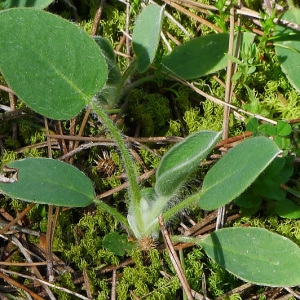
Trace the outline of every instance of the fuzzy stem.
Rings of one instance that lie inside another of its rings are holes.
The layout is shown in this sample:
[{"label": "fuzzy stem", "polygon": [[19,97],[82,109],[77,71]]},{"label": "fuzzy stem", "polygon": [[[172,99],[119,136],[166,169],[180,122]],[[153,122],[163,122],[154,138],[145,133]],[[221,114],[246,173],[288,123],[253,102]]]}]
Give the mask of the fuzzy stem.
[{"label": "fuzzy stem", "polygon": [[[200,193],[202,192],[198,192],[180,202],[176,205],[171,208],[162,214],[165,221],[166,222],[168,221],[175,215],[200,199]],[[150,228],[149,229],[148,231],[153,230],[158,230],[159,228],[158,222],[157,224],[156,224]]]},{"label": "fuzzy stem", "polygon": [[129,188],[130,200],[131,201],[130,205],[133,210],[135,217],[137,221],[137,225],[140,231],[143,232],[143,225],[142,216],[139,203],[140,203],[141,196],[136,174],[136,171],[133,162],[124,142],[120,134],[117,129],[113,123],[101,108],[93,101],[91,101],[90,105],[100,118],[104,124],[109,130],[115,140],[117,144],[122,157],[129,184]]},{"label": "fuzzy stem", "polygon": [[125,87],[124,88],[123,93],[125,94],[129,93],[129,91],[145,83],[150,82],[156,82],[156,80],[157,76],[155,75],[150,75],[152,76],[148,76],[135,81],[134,82],[130,84]]},{"label": "fuzzy stem", "polygon": [[131,229],[128,222],[126,218],[114,208],[108,205],[104,202],[98,199],[94,199],[94,203],[99,206],[104,210],[114,217],[117,221],[125,226],[127,230],[131,232]]},{"label": "fuzzy stem", "polygon": [[176,205],[171,208],[163,214],[163,215],[165,222],[166,222],[176,214],[192,204],[193,204],[198,200],[200,199],[200,193],[202,192],[199,192],[192,195],[180,202]]}]

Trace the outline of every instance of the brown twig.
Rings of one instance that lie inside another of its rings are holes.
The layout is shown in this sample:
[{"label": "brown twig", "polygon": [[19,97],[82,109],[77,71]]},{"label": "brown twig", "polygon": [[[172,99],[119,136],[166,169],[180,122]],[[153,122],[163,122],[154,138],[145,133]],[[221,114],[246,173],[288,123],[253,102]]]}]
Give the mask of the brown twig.
[{"label": "brown twig", "polygon": [[[209,298],[208,298],[204,296],[203,296],[195,291],[191,289],[191,293],[193,297],[193,299],[202,300],[209,300]],[[166,278],[169,279],[173,278],[172,277],[172,276],[163,271],[160,271],[161,275]]]},{"label": "brown twig", "polygon": [[169,256],[175,269],[177,275],[181,283],[183,289],[186,294],[188,300],[193,300],[193,297],[187,280],[182,267],[179,259],[176,252],[175,251],[172,243],[164,224],[163,217],[161,213],[158,218],[158,220],[161,230],[165,244],[167,250],[169,254]]},{"label": "brown twig", "polygon": [[33,292],[25,286],[14,280],[5,274],[0,272],[0,277],[6,281],[10,284],[14,286],[19,289],[23,290],[30,294],[35,300],[43,300],[44,298],[40,296]]},{"label": "brown twig", "polygon": [[91,300],[92,298],[92,292],[90,283],[86,269],[85,267],[83,270],[83,275],[84,283],[87,295]]},{"label": "brown twig", "polygon": [[97,10],[95,15],[93,24],[91,32],[91,35],[94,36],[97,34],[97,31],[103,10],[104,6],[106,2],[106,0],[100,0],[99,2],[99,6]]},{"label": "brown twig", "polygon": [[[0,269],[0,273],[1,272],[19,276],[30,280],[36,281],[51,288],[60,290],[84,300],[90,300],[90,299],[86,297],[62,287],[57,286],[48,282],[44,280],[40,279],[30,276],[19,273],[18,272],[10,271],[4,269]],[[43,299],[45,298],[41,298],[41,300]],[[55,297],[54,299],[56,300]],[[40,300],[39,298],[38,300]],[[1,273],[0,274],[2,275]]]},{"label": "brown twig", "polygon": [[116,275],[116,268],[114,268],[112,274],[113,274],[112,277],[112,281],[111,296],[111,300],[116,300],[116,280],[117,276]]},{"label": "brown twig", "polygon": [[28,213],[35,205],[35,203],[32,203],[28,205],[17,217],[10,222],[0,230],[0,234],[4,234],[10,227],[14,225]]},{"label": "brown twig", "polygon": [[[126,182],[118,186],[117,187],[110,190],[97,196],[97,199],[102,199],[111,195],[124,189],[128,188],[129,184],[130,183]],[[152,170],[150,171],[145,173],[137,178],[138,182],[145,180],[149,178],[153,175],[155,174],[156,170]]]},{"label": "brown twig", "polygon": [[177,10],[178,11],[179,11],[201,23],[218,32],[222,32],[222,29],[219,27],[210,22],[203,18],[193,13],[186,9],[174,2],[172,2],[168,0],[162,0],[166,3]]}]

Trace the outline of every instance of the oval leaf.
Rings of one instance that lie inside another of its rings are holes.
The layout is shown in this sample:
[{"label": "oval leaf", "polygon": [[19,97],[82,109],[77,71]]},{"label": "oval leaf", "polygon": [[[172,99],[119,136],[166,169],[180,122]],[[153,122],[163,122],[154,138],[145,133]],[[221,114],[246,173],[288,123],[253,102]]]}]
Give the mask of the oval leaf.
[{"label": "oval leaf", "polygon": [[105,38],[100,36],[94,36],[93,39],[101,49],[107,65],[108,67],[108,75],[107,79],[106,84],[111,84],[111,85],[120,83],[121,77],[121,73],[116,61],[116,56],[113,48],[109,41]]},{"label": "oval leaf", "polygon": [[0,190],[5,194],[11,197],[30,202],[53,205],[71,207],[83,207],[89,205],[94,199],[94,191],[92,182],[80,171],[76,168],[63,162],[56,160],[44,158],[28,158],[21,160],[15,161],[9,164],[8,167],[17,169],[18,175],[18,181],[11,183],[0,183]]},{"label": "oval leaf", "polygon": [[[300,79],[298,71],[300,67],[300,35],[299,31],[288,28],[285,26],[276,25],[275,29],[276,29],[275,35],[277,39],[275,41],[275,50],[283,72],[287,75],[287,77],[292,85],[300,92]],[[281,19],[299,24],[300,22],[300,10],[295,8],[289,10],[284,13]]]},{"label": "oval leaf", "polygon": [[17,7],[33,7],[37,9],[43,9],[53,2],[53,0],[17,0],[19,1],[11,0],[0,1],[0,7],[3,9],[5,9]]},{"label": "oval leaf", "polygon": [[28,8],[18,8],[0,11],[0,71],[9,85],[14,91],[30,108],[47,117],[54,119],[69,119],[79,113],[82,108],[91,101],[93,95],[101,89],[107,79],[107,67],[101,51],[94,41],[90,38],[88,34],[75,25],[57,16],[44,11]]},{"label": "oval leaf", "polygon": [[111,45],[109,41],[105,38],[100,36],[96,36],[92,38],[98,45],[102,51],[108,67],[108,75],[107,80],[105,85],[97,95],[96,99],[100,101],[102,107],[106,109],[114,108],[119,101],[120,93],[122,86],[122,76],[118,65],[116,61],[116,56],[114,50]]},{"label": "oval leaf", "polygon": [[139,15],[134,28],[132,38],[132,43],[133,49],[137,57],[138,63],[138,69],[140,73],[146,71],[153,61],[156,53],[160,37],[160,33],[162,24],[164,10],[164,6],[160,6],[156,4],[151,4],[146,7]]},{"label": "oval leaf", "polygon": [[299,269],[300,253],[300,249],[295,243],[284,237],[261,228],[251,228],[227,228],[216,231],[198,242],[204,249],[207,255],[228,271],[238,277],[245,281],[261,285],[282,287],[287,286],[295,286],[300,284],[300,274]]},{"label": "oval leaf", "polygon": [[125,234],[121,234],[121,235],[117,232],[109,232],[103,239],[102,244],[103,242],[103,247],[112,252],[116,255],[121,256],[123,256],[126,252],[130,252],[133,248],[136,245],[132,242],[128,241],[128,236]]},{"label": "oval leaf", "polygon": [[292,131],[292,128],[290,124],[284,121],[279,120],[276,126],[277,134],[281,136],[285,136],[289,135]]},{"label": "oval leaf", "polygon": [[220,137],[221,132],[209,131],[200,131],[190,135],[179,143],[174,146],[165,154],[161,160],[156,173],[156,178],[155,191],[157,195],[164,197],[170,197],[177,191],[195,169],[201,160],[203,160],[215,145]]},{"label": "oval leaf", "polygon": [[265,137],[254,137],[246,140],[227,152],[209,171],[204,179],[200,199],[200,206],[206,210],[213,210],[226,204],[233,200],[249,187],[258,176],[273,160],[281,151],[273,141]]},{"label": "oval leaf", "polygon": [[[190,80],[214,73],[226,67],[228,63],[228,58],[226,54],[228,51],[229,33],[220,33],[200,37],[189,41],[177,47],[168,55],[163,58],[162,63],[162,70],[172,75],[186,80]],[[255,35],[250,33],[242,33],[242,44],[252,44]]]},{"label": "oval leaf", "polygon": [[300,207],[290,200],[286,199],[282,201],[277,201],[275,204],[275,211],[280,217],[284,218],[295,219],[299,219],[300,217]]}]

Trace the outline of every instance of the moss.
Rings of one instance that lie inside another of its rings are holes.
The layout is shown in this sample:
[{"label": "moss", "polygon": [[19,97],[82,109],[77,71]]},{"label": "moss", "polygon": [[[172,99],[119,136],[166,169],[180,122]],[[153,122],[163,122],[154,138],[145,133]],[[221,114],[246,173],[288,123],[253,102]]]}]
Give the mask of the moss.
[{"label": "moss", "polygon": [[[71,273],[69,272],[64,272],[64,273],[60,275],[60,280],[59,284],[56,285],[61,286],[68,289],[72,291],[76,291],[76,288],[73,282],[73,278]],[[74,299],[74,295],[73,297],[71,294],[61,291],[57,289],[53,289],[53,290],[59,297],[59,299],[68,300]]]},{"label": "moss", "polygon": [[141,132],[143,136],[147,136],[162,135],[167,131],[167,125],[171,117],[171,112],[168,99],[159,94],[145,94],[145,90],[137,89],[132,91],[128,107],[126,111],[127,117],[133,125],[135,127],[139,122],[140,124]]},{"label": "moss", "polygon": [[246,224],[254,227],[258,227],[265,228],[269,230],[277,233],[286,237],[290,239],[300,246],[300,220],[288,219],[283,219],[276,215],[270,215],[272,216],[267,216],[263,218],[261,217],[243,217],[239,220],[234,222],[232,226],[240,226]]},{"label": "moss", "polygon": [[[262,114],[271,119],[278,120],[282,119],[287,120],[294,119],[299,116],[299,94],[291,85],[281,69],[280,65],[276,56],[267,55],[264,61],[257,65],[256,71],[249,76],[244,84],[237,84],[235,91],[238,96],[252,106],[247,105],[247,109],[251,112]],[[252,95],[249,95],[249,90],[245,89],[245,84],[252,91]],[[256,55],[262,55],[259,51]],[[253,104],[257,101],[256,105]]]},{"label": "moss", "polygon": [[4,150],[4,153],[2,154],[1,161],[1,168],[6,165],[13,161],[15,161],[17,158],[17,153],[13,151],[8,150]]},{"label": "moss", "polygon": [[166,136],[180,136],[181,134],[180,130],[181,126],[179,122],[179,121],[170,120],[169,123],[169,128],[165,135]]},{"label": "moss", "polygon": [[124,268],[123,276],[120,279],[117,284],[117,299],[132,299],[128,293],[130,289],[138,297],[142,297],[146,299],[174,299],[177,291],[180,286],[177,276],[172,277],[170,280],[161,277],[159,271],[163,268],[161,254],[155,249],[150,250],[150,252],[144,255],[140,250],[136,249],[132,251],[132,258],[135,263],[135,267],[128,267]]},{"label": "moss", "polygon": [[208,260],[208,264],[207,266],[209,270],[209,274],[207,278],[207,283],[209,292],[213,295],[213,299],[214,298],[218,297],[231,290],[238,286],[239,282],[240,282],[236,277],[220,267],[217,264],[210,260]]},{"label": "moss", "polygon": [[187,254],[185,260],[185,264],[186,276],[191,288],[196,291],[201,291],[202,287],[202,283],[203,265],[203,259],[205,255],[204,254],[202,250],[198,248],[194,248],[192,251]]},{"label": "moss", "polygon": [[[222,128],[223,108],[219,106],[208,100],[207,100],[202,103],[204,113],[201,112],[200,108],[193,108],[185,112],[183,119],[186,123],[189,134],[193,133],[200,130],[211,130],[220,131]],[[232,118],[230,118],[231,124],[232,122]]]},{"label": "moss", "polygon": [[147,167],[147,168],[152,169],[153,169],[157,168],[160,161],[160,158],[156,156],[150,152],[143,148],[141,148],[139,152],[140,155]]}]

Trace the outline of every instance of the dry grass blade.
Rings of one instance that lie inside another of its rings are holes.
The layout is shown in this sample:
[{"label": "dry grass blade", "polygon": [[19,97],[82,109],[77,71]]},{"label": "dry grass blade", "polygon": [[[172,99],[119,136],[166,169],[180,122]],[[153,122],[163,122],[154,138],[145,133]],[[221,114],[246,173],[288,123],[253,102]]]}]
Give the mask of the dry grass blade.
[{"label": "dry grass blade", "polygon": [[188,300],[192,300],[193,298],[191,291],[179,259],[176,252],[175,251],[172,243],[164,224],[163,218],[162,214],[160,214],[158,220],[166,247],[167,250],[169,254],[169,256],[171,260],[181,284],[184,291]]},{"label": "dry grass blade", "polygon": [[42,300],[45,298],[41,297],[23,285],[12,279],[8,276],[5,274],[0,272],[0,277],[10,284],[18,289],[21,289],[29,293],[33,299],[38,300]]},{"label": "dry grass blade", "polygon": [[[6,270],[4,269],[0,269],[0,272],[6,273],[19,276],[30,280],[36,281],[40,283],[49,287],[63,291],[67,293],[75,296],[80,299],[86,300],[90,300],[91,299],[74,292],[62,287],[57,286],[46,281],[30,276],[29,276],[15,272]],[[56,300],[55,296],[53,299]],[[39,299],[43,299],[45,298],[41,298]]]},{"label": "dry grass blade", "polygon": [[26,208],[14,219],[6,225],[0,230],[0,234],[4,234],[7,230],[9,230],[10,227],[14,225],[28,213],[35,205],[35,203],[32,203],[28,205],[27,208]]}]

